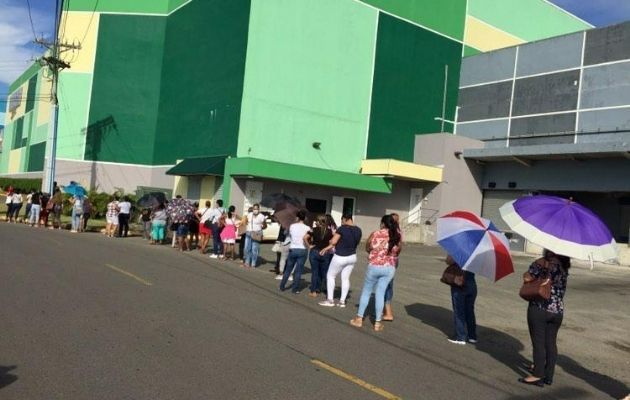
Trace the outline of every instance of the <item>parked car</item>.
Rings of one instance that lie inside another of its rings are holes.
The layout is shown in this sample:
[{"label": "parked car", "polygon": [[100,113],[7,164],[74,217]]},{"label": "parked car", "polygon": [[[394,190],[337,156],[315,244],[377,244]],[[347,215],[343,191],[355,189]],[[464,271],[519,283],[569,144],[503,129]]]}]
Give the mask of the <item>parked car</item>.
[{"label": "parked car", "polygon": [[273,212],[261,211],[263,215],[265,215],[266,220],[267,228],[263,230],[263,241],[274,241],[277,239],[280,229],[280,225],[273,217]]}]

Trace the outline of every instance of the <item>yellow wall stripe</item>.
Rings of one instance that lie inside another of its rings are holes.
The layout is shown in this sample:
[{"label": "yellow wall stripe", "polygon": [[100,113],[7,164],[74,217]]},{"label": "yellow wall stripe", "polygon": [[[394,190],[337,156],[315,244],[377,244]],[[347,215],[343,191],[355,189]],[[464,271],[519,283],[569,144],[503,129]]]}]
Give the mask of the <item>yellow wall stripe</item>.
[{"label": "yellow wall stripe", "polygon": [[483,21],[469,15],[466,20],[465,44],[485,52],[525,43],[524,40],[501,30]]}]

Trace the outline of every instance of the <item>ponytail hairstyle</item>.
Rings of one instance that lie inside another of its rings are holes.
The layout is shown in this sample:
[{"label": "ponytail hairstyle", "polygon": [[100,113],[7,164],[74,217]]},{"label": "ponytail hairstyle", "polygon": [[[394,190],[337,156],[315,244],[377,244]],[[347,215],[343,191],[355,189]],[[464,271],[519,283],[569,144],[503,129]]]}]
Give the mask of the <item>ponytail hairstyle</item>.
[{"label": "ponytail hairstyle", "polygon": [[401,238],[398,226],[393,217],[389,214],[382,216],[381,223],[388,231],[389,238],[388,243],[388,254],[392,254],[391,253],[394,247],[400,244]]},{"label": "ponytail hairstyle", "polygon": [[316,230],[318,231],[319,241],[322,241],[326,235],[326,233],[329,228],[327,224],[328,222],[326,216],[322,215],[321,215],[317,217],[316,222],[317,226]]}]

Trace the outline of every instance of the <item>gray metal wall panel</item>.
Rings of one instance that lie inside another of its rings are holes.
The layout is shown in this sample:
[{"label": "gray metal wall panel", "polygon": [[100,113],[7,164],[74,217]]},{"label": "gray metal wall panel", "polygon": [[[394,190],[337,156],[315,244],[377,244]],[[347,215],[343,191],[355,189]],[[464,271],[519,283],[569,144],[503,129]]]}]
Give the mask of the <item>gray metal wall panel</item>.
[{"label": "gray metal wall panel", "polygon": [[581,32],[575,34],[554,38],[520,46],[517,64],[517,76],[531,75],[536,74],[566,69],[577,68],[581,66],[582,43],[584,34]]},{"label": "gray metal wall panel", "polygon": [[580,70],[573,70],[557,73],[527,78],[516,79],[516,81],[512,114],[516,116],[552,112],[574,110],[577,105]]},{"label": "gray metal wall panel", "polygon": [[462,89],[459,92],[459,97],[458,104],[460,108],[458,114],[458,121],[469,121],[505,117],[509,116],[510,102],[512,87],[512,81],[498,83],[485,85]]},{"label": "gray metal wall panel", "polygon": [[612,26],[606,28],[587,31],[585,51],[584,65],[590,65],[619,60],[630,59],[630,21],[622,24]]},{"label": "gray metal wall panel", "polygon": [[458,124],[457,129],[457,135],[485,141],[485,147],[506,147],[507,141],[506,141],[508,130],[508,119],[504,120],[500,120],[477,122],[462,124]]},{"label": "gray metal wall panel", "polygon": [[570,132],[575,132],[576,114],[574,113],[569,113],[567,114],[559,114],[522,118],[513,118],[511,123],[510,132],[510,137],[537,134],[550,134]]},{"label": "gray metal wall panel", "polygon": [[464,58],[462,62],[460,77],[460,86],[465,86],[513,78],[516,47],[511,48],[505,49]]},{"label": "gray metal wall panel", "polygon": [[580,116],[578,130],[580,132],[617,131],[622,130],[630,130],[630,106],[629,108],[606,110],[586,111],[580,112]]},{"label": "gray metal wall panel", "polygon": [[630,105],[630,61],[616,64],[600,66],[584,69],[584,75],[582,85],[581,104],[580,109],[589,108],[604,107],[624,105]]},{"label": "gray metal wall panel", "polygon": [[547,145],[556,144],[570,144],[574,143],[574,135],[560,135],[546,136],[540,135],[542,136],[531,137],[523,138],[525,137],[511,138],[509,143],[511,147],[518,146]]}]

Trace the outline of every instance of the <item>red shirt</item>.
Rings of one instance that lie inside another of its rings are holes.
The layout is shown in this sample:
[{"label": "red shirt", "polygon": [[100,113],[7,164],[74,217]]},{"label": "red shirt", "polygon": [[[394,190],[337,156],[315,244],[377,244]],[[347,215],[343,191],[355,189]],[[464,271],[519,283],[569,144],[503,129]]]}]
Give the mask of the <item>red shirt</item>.
[{"label": "red shirt", "polygon": [[389,234],[387,229],[380,229],[372,234],[370,245],[372,249],[370,252],[368,257],[370,265],[379,266],[385,266],[396,267],[398,256],[400,252],[400,247],[397,245],[393,247],[391,253],[388,254],[388,248]]}]

